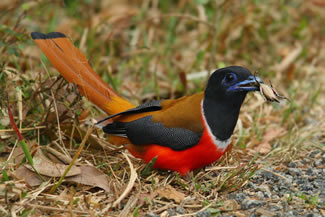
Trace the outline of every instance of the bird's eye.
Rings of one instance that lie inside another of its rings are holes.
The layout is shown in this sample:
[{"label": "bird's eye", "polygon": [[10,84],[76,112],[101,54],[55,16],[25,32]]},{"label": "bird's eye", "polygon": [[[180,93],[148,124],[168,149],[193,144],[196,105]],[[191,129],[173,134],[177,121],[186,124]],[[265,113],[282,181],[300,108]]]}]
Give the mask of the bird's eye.
[{"label": "bird's eye", "polygon": [[236,74],[232,73],[227,73],[229,74],[226,74],[225,78],[224,78],[226,83],[232,83],[235,79],[236,81],[237,77]]}]

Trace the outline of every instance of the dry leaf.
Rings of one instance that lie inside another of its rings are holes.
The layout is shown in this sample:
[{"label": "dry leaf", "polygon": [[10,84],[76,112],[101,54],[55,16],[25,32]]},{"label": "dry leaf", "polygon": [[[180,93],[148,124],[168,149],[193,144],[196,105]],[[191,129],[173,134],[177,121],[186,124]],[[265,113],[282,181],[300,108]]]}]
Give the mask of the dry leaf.
[{"label": "dry leaf", "polygon": [[23,166],[20,166],[13,174],[15,177],[16,178],[20,180],[24,180],[26,183],[27,184],[31,187],[39,186],[42,182],[41,178],[34,172],[30,170]]},{"label": "dry leaf", "polygon": [[270,142],[276,138],[277,138],[285,134],[286,132],[286,130],[282,128],[276,128],[268,130],[267,130],[263,137],[261,144],[254,148],[255,151],[259,151],[262,154],[266,154],[270,152],[272,148]]},{"label": "dry leaf", "polygon": [[[48,159],[43,155],[41,150],[38,150],[33,159],[35,169],[42,175],[48,176],[51,177],[61,177],[67,168],[69,166],[67,165],[56,163],[54,163]],[[67,172],[66,177],[73,176],[80,174],[81,172],[80,168],[76,166],[72,166],[68,173]],[[32,171],[33,171],[32,167],[28,164],[23,165]]]},{"label": "dry leaf", "polygon": [[325,209],[319,209],[322,215],[325,215]]},{"label": "dry leaf", "polygon": [[0,2],[0,10],[3,11],[17,7],[17,6],[19,3],[19,1],[17,0],[3,0],[1,1]]},{"label": "dry leaf", "polygon": [[96,168],[92,166],[88,165],[81,165],[79,168],[81,172],[79,175],[75,176],[68,177],[64,180],[66,181],[70,181],[79,184],[90,185],[88,186],[98,187],[103,189],[106,191],[110,191],[110,188],[109,183],[105,174]]},{"label": "dry leaf", "polygon": [[160,187],[158,190],[157,188],[157,192],[160,196],[170,200],[174,200],[175,202],[180,203],[183,199],[184,201],[185,194],[176,190],[176,189],[169,185],[163,187]]},{"label": "dry leaf", "polygon": [[285,129],[280,127],[281,128],[276,128],[268,130],[266,132],[263,138],[262,143],[268,143],[272,141],[272,140],[285,134],[286,132],[286,130]]}]

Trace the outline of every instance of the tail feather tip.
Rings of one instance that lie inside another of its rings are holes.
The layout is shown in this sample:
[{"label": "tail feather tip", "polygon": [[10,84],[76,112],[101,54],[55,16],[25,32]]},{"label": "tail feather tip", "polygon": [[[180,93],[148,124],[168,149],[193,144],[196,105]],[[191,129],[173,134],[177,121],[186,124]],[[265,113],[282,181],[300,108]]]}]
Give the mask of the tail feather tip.
[{"label": "tail feather tip", "polygon": [[33,32],[32,31],[31,36],[33,40],[40,39],[48,39],[61,38],[65,38],[66,36],[66,35],[60,32],[51,32],[47,34],[45,34],[38,32]]}]

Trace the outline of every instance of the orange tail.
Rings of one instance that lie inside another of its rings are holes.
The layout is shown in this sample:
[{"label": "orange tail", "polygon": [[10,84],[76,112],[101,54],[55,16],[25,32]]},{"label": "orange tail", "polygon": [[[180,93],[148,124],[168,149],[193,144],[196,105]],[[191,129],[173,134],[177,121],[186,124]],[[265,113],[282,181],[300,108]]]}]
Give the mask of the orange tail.
[{"label": "orange tail", "polygon": [[84,54],[77,48],[70,41],[63,33],[55,32],[44,34],[37,32],[33,32],[31,35],[33,39],[38,45],[53,65],[62,75],[67,81],[78,85],[80,93],[89,99],[92,102],[109,114],[113,114],[135,107],[133,105],[119,95],[102,80],[100,76],[96,74],[96,72],[92,70]]}]

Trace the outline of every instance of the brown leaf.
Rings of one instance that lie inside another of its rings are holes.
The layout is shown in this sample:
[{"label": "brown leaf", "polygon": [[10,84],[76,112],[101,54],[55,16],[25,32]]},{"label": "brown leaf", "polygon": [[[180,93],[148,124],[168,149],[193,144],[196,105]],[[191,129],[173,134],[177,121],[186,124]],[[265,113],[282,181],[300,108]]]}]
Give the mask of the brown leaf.
[{"label": "brown leaf", "polygon": [[268,130],[267,130],[263,138],[262,143],[268,143],[274,139],[281,136],[285,134],[286,130],[284,128],[278,127],[280,128],[276,128]]},{"label": "brown leaf", "polygon": [[[22,146],[17,146],[14,150],[12,155],[10,159],[11,164],[12,163],[15,163],[17,167],[21,164],[24,159],[25,156],[23,151],[21,147]],[[37,153],[38,147],[38,145],[34,142],[36,141],[26,141],[27,145],[29,149],[33,156],[36,151]]]},{"label": "brown leaf", "polygon": [[0,2],[0,10],[3,11],[15,8],[16,7],[19,5],[19,1],[17,0],[3,0],[1,1]]},{"label": "brown leaf", "polygon": [[175,202],[180,203],[183,199],[184,201],[185,194],[176,190],[176,189],[169,185],[163,187],[160,187],[158,190],[157,188],[157,192],[160,196],[170,200],[174,200]]},{"label": "brown leaf", "polygon": [[20,180],[24,180],[28,185],[32,187],[37,186],[39,186],[42,182],[41,178],[34,172],[30,170],[23,166],[20,166],[13,174],[15,177],[16,178]]},{"label": "brown leaf", "polygon": [[[35,169],[42,175],[43,175],[51,177],[61,177],[68,166],[63,164],[55,163],[46,158],[40,149],[39,149],[33,158],[34,164]],[[80,174],[81,172],[80,168],[76,166],[72,166],[68,173],[67,172],[66,177],[73,176]],[[28,164],[23,165],[32,171],[33,171],[32,167]]]},{"label": "brown leaf", "polygon": [[281,136],[285,134],[286,130],[282,128],[276,128],[268,130],[267,129],[266,133],[265,133],[262,141],[261,144],[254,148],[255,152],[259,150],[259,151],[261,154],[265,154],[269,153],[272,148],[270,142],[276,138]]},{"label": "brown leaf", "polygon": [[324,215],[325,215],[325,209],[320,209],[321,214]]},{"label": "brown leaf", "polygon": [[107,181],[107,176],[102,172],[96,168],[92,166],[88,165],[81,165],[79,168],[81,172],[81,173],[75,176],[68,177],[64,180],[66,181],[70,181],[79,184],[87,185],[104,189],[105,191],[109,191],[111,190],[109,184],[108,179]]}]

